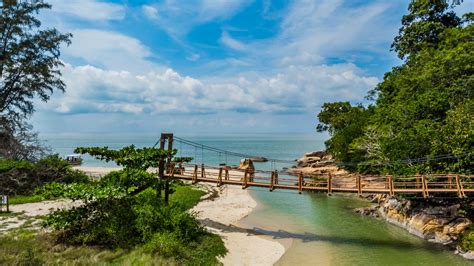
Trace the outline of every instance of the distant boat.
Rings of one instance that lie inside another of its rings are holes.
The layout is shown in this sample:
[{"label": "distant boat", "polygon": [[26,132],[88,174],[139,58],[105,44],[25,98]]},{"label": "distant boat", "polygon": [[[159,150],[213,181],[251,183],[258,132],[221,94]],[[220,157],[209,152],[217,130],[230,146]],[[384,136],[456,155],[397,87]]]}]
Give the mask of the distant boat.
[{"label": "distant boat", "polygon": [[72,155],[67,155],[64,160],[68,162],[69,164],[74,165],[81,165],[83,160],[80,154],[70,154]]},{"label": "distant boat", "polygon": [[268,160],[267,158],[263,157],[253,157],[249,158],[251,161],[256,162],[267,162]]}]

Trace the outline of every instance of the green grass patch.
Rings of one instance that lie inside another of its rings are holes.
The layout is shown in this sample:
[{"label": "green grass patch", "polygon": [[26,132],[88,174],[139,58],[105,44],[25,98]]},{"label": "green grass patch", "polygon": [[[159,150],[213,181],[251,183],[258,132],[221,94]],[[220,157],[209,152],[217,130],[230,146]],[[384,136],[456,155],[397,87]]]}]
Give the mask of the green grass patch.
[{"label": "green grass patch", "polygon": [[204,191],[191,187],[193,186],[187,185],[184,185],[176,187],[176,191],[170,196],[170,202],[173,203],[177,203],[182,207],[185,209],[190,209],[196,205],[200,200],[200,198],[206,194]]},{"label": "green grass patch", "polygon": [[41,234],[37,234],[27,230],[17,230],[13,232],[5,235],[0,235],[0,265],[40,265],[44,264],[49,265],[110,265],[171,265],[178,264],[172,259],[168,259],[148,253],[142,251],[138,249],[134,250],[111,250],[94,247],[78,246],[67,246],[54,243],[50,235]]},{"label": "green grass patch", "polygon": [[46,200],[42,195],[18,195],[9,198],[9,203],[13,205],[14,204],[20,204],[31,203],[40,202]]}]

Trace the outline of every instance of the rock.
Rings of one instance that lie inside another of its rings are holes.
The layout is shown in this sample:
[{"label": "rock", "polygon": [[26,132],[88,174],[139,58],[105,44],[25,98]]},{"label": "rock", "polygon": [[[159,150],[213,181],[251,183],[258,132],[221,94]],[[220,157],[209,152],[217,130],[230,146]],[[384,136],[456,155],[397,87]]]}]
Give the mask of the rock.
[{"label": "rock", "polygon": [[245,170],[249,169],[250,170],[254,170],[255,168],[253,164],[252,160],[251,160],[247,158],[243,159],[241,159],[240,164],[238,168],[240,170]]},{"label": "rock", "polygon": [[[454,204],[448,201],[433,201],[399,199],[380,194],[376,195],[366,197],[370,202],[377,202],[378,206],[373,206],[354,210],[358,213],[369,216],[375,216],[374,212],[383,219],[406,229],[411,233],[432,242],[453,246],[459,240],[462,233],[469,228],[472,222],[467,218],[461,215],[460,211],[460,204]],[[474,259],[474,251],[458,251],[459,254],[466,258]]]},{"label": "rock", "polygon": [[332,161],[334,159],[332,155],[326,155],[322,157],[322,160],[325,161]]},{"label": "rock", "polygon": [[309,152],[304,154],[305,157],[318,157],[320,158],[326,155],[326,152],[324,151],[315,151],[313,152]]}]

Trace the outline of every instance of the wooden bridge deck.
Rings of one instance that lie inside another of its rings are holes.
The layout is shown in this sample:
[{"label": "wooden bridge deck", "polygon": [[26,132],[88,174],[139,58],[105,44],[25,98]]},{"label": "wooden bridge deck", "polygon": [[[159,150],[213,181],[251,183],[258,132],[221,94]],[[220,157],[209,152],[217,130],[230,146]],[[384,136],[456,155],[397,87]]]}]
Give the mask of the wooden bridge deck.
[{"label": "wooden bridge deck", "polygon": [[336,192],[367,193],[386,193],[392,195],[404,193],[405,194],[420,194],[425,198],[432,196],[439,196],[448,194],[452,194],[462,198],[469,194],[474,193],[474,176],[470,175],[446,174],[409,176],[400,177],[384,176],[333,176],[329,174],[322,175],[304,176],[302,174],[295,176],[282,175],[276,171],[251,171],[230,169],[227,167],[213,167],[201,165],[193,165],[192,167],[180,168],[170,168],[167,172],[168,176],[179,179],[192,181],[193,183],[202,182],[216,183],[218,186],[227,184],[230,185],[238,185],[245,189],[249,187],[260,187],[267,188],[271,191],[278,189],[296,190],[300,193],[303,191],[321,191],[329,193]]}]

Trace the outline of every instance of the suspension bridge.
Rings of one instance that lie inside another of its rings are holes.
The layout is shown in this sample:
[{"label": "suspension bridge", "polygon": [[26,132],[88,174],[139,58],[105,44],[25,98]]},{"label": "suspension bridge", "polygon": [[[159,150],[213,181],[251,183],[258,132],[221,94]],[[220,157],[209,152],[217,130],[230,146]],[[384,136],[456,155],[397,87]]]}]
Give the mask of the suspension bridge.
[{"label": "suspension bridge", "polygon": [[[250,187],[268,188],[270,192],[276,189],[294,190],[300,193],[304,191],[318,191],[330,194],[336,192],[347,192],[360,194],[369,193],[383,193],[391,195],[400,194],[411,194],[420,195],[425,198],[432,197],[447,197],[455,195],[461,198],[474,194],[474,176],[457,174],[433,174],[406,176],[400,176],[348,175],[315,174],[307,175],[300,173],[294,176],[274,168],[275,163],[293,165],[295,161],[253,155],[229,151],[219,148],[206,145],[175,136],[170,133],[163,133],[160,139],[154,146],[160,144],[160,148],[165,149],[166,143],[169,151],[173,150],[173,143],[178,142],[182,150],[182,145],[187,145],[193,148],[196,153],[201,150],[201,164],[180,162],[174,162],[169,158],[161,163],[159,168],[162,176],[169,178],[191,181],[193,183],[203,182],[214,183],[218,186],[227,185],[241,186],[243,190]],[[271,170],[258,170],[252,167],[245,169],[241,169],[227,165],[228,157],[247,158],[256,158],[271,164]],[[219,161],[226,160],[218,165],[204,165],[204,151],[219,154]],[[447,156],[438,158],[441,160]]]}]

